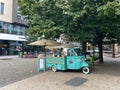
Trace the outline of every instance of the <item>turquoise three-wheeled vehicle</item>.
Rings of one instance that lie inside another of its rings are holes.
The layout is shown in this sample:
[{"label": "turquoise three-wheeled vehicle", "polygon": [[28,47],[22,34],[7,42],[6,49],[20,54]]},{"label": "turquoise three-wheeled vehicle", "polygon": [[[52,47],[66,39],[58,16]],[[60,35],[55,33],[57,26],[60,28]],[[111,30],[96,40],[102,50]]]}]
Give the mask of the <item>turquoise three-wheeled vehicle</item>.
[{"label": "turquoise three-wheeled vehicle", "polygon": [[90,71],[88,63],[87,64],[86,59],[84,55],[82,55],[80,48],[63,48],[65,49],[64,52],[65,55],[60,57],[60,56],[55,55],[57,56],[55,57],[49,57],[51,56],[47,57],[46,58],[46,67],[47,67],[51,68],[55,73],[57,70],[69,70],[67,69],[76,70],[83,70],[81,71],[85,74],[88,74]]}]

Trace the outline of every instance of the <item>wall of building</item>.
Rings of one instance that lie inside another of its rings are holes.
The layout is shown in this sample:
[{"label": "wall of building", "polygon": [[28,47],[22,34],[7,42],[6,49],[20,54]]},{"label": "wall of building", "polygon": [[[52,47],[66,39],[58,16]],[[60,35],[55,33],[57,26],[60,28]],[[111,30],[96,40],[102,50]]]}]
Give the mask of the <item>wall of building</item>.
[{"label": "wall of building", "polygon": [[[23,17],[19,14],[18,13],[17,9],[18,10],[17,0],[0,0],[0,4],[3,3],[4,5],[4,12],[2,15],[0,12],[0,55],[11,55],[18,54],[17,50],[16,52],[16,48],[17,46],[22,47],[24,47],[24,42],[26,41],[25,34],[24,30],[27,28],[25,24],[26,23],[24,19],[23,21]],[[1,6],[0,8],[1,10]]]},{"label": "wall of building", "polygon": [[9,22],[10,23],[14,23],[25,24],[26,22],[27,21],[23,20],[23,16],[22,16],[19,14],[17,12],[18,9],[17,0],[0,0],[0,3],[4,3],[4,13],[2,16],[0,13],[0,21]]},{"label": "wall of building", "polygon": [[0,15],[0,21],[3,21],[12,23],[12,19],[13,15],[12,16],[13,8],[13,0],[9,0],[9,3],[8,0],[0,0],[0,3],[4,3],[4,14],[2,15]]}]

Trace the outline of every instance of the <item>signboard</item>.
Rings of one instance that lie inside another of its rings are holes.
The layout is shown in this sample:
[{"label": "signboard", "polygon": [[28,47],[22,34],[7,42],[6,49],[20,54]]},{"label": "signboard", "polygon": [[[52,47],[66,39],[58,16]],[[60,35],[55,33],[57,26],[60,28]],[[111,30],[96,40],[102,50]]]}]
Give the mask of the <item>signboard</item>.
[{"label": "signboard", "polygon": [[40,69],[44,69],[44,59],[40,59]]},{"label": "signboard", "polygon": [[0,33],[0,39],[3,40],[8,40],[21,41],[27,41],[25,36],[20,35],[16,35],[8,34]]},{"label": "signboard", "polygon": [[45,68],[45,62],[44,58],[38,58],[37,65],[38,63],[38,67],[36,68],[38,68],[38,72],[41,72],[39,71],[44,70],[44,73],[46,69]]}]

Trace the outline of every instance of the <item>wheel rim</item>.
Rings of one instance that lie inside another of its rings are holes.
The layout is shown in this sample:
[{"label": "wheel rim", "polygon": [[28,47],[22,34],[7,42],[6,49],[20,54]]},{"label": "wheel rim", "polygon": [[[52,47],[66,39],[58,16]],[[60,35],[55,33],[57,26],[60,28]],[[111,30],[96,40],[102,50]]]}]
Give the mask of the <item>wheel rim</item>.
[{"label": "wheel rim", "polygon": [[58,69],[54,66],[52,66],[52,71],[56,72],[57,70]]},{"label": "wheel rim", "polygon": [[89,69],[88,67],[84,67],[82,70],[84,74],[88,74],[90,70]]}]

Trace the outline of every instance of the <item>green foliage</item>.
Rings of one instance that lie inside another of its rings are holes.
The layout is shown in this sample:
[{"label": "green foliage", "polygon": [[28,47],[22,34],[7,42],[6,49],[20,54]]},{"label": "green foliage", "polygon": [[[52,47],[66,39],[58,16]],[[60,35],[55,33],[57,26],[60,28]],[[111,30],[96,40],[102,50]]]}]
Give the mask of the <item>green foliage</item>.
[{"label": "green foliage", "polygon": [[58,8],[55,4],[55,1],[53,0],[19,0],[19,3],[21,14],[25,15],[27,20],[28,20],[28,21],[27,25],[28,23],[29,28],[30,29],[26,30],[27,35],[31,38],[37,39],[37,37],[39,37],[43,34],[45,34],[45,38],[58,38],[60,34],[64,32],[63,30],[64,28],[63,26],[66,19],[66,14],[65,16],[62,12],[62,9]]},{"label": "green foliage", "polygon": [[58,38],[60,34],[64,33],[67,38],[72,41],[88,41],[95,40],[96,43],[100,42],[100,38],[101,39],[103,40],[105,37],[109,39],[115,38],[119,39],[118,38],[120,35],[120,1],[118,0],[19,0],[20,10],[23,15],[25,15],[28,22],[29,29],[27,30],[26,31],[28,36],[32,37],[30,38],[36,37],[33,39],[37,39],[37,37],[39,37],[43,34],[45,34],[46,38]]},{"label": "green foliage", "polygon": [[111,2],[107,2],[107,4],[98,8],[97,10],[98,12],[98,16],[101,20],[103,23],[102,28],[103,26],[106,31],[106,36],[107,38],[112,40],[113,39],[119,39],[120,37],[120,1],[119,0],[115,0]]},{"label": "green foliage", "polygon": [[[120,2],[115,0],[82,0],[57,0],[57,6],[62,9],[63,9],[63,13],[72,17],[73,21],[72,26],[70,29],[68,29],[69,34],[67,33],[68,36],[73,39],[79,40],[83,40],[90,41],[92,39],[93,41],[94,37],[96,41],[100,42],[99,39],[100,37],[102,40],[106,37],[108,37],[108,39],[113,38],[115,38],[120,35],[119,31],[120,21],[120,14],[119,16],[120,10]],[[74,32],[75,31],[77,32]]]},{"label": "green foliage", "polygon": [[18,0],[19,2],[20,9],[20,13],[24,15],[28,21],[28,23],[29,29],[25,31],[29,37],[29,39],[34,40],[35,40],[43,34],[45,34],[46,38],[57,38],[61,35],[59,34],[64,34],[67,39],[73,41],[91,42],[91,41],[98,45],[100,49],[100,55],[102,60],[102,49],[103,39],[106,38],[112,40],[118,40],[119,42],[120,36],[120,0]]},{"label": "green foliage", "polygon": [[[115,39],[119,37],[120,37],[120,5],[120,1],[118,0],[57,0],[57,6],[62,9],[64,14],[71,16],[73,21],[72,24],[72,26],[69,30],[68,28],[68,33],[65,35],[68,35],[69,38],[73,40],[74,39],[82,41],[92,41],[99,46],[100,53],[99,54],[102,60],[102,49],[103,39],[106,38],[111,39]],[[104,61],[100,61],[102,62]]]}]

